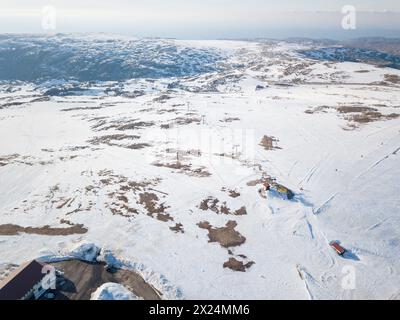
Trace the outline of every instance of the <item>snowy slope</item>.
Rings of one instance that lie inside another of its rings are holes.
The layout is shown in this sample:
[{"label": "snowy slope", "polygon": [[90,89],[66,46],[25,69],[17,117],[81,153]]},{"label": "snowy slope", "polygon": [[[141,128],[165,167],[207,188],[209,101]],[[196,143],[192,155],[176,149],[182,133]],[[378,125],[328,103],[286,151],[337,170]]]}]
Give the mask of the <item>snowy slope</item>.
[{"label": "snowy slope", "polygon": [[[181,76],[84,83],[67,81],[36,84],[7,82],[2,84],[0,98],[0,201],[0,264],[17,263],[88,241],[109,249],[128,260],[137,262],[182,290],[184,298],[211,299],[388,299],[400,297],[400,227],[398,190],[400,178],[400,117],[400,88],[397,83],[384,81],[387,74],[400,76],[400,71],[358,63],[317,61],[305,57],[297,52],[305,46],[279,42],[175,41],[173,45],[200,52],[204,50],[223,57],[223,69]],[[267,175],[296,192],[296,197],[290,202],[273,192],[265,199],[259,196],[257,181]],[[350,252],[341,258],[328,246],[331,240],[338,240]],[[266,148],[259,144],[264,136],[273,137],[273,148]],[[48,89],[68,87],[65,94],[49,94]]]}]

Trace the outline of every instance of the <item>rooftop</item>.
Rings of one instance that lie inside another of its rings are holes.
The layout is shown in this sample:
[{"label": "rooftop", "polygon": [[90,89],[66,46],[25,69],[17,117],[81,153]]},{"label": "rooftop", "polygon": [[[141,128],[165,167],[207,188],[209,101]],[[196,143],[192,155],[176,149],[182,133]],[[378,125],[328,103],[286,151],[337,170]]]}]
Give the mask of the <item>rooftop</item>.
[{"label": "rooftop", "polygon": [[33,286],[39,282],[46,275],[42,273],[44,265],[36,260],[32,260],[23,264],[9,275],[2,281],[0,283],[0,300],[18,300],[20,299],[33,288]]}]

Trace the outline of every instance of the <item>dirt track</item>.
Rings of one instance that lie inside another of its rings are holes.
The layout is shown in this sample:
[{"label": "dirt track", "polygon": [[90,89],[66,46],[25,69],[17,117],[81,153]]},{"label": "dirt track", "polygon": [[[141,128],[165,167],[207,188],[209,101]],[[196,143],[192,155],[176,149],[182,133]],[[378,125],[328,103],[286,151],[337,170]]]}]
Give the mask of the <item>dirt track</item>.
[{"label": "dirt track", "polygon": [[107,272],[104,264],[98,264],[88,263],[76,260],[71,260],[51,264],[58,270],[63,271],[63,276],[57,284],[56,300],[89,300],[93,292],[104,283],[111,282],[121,284],[138,296],[146,300],[160,300],[160,293],[150,285],[144,281],[142,277],[134,271],[126,270],[117,270],[113,273]]}]

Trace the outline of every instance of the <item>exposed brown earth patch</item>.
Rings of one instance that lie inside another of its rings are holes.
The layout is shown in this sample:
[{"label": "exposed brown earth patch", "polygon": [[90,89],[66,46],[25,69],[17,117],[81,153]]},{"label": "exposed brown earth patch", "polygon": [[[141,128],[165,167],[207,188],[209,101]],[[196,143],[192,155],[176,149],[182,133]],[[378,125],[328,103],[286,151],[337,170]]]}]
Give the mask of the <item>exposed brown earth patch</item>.
[{"label": "exposed brown earth patch", "polygon": [[242,215],[247,215],[247,211],[245,206],[244,206],[239,209],[235,211],[235,215],[241,216]]},{"label": "exposed brown earth patch", "polygon": [[168,214],[158,213],[157,215],[157,219],[163,222],[173,221],[173,218]]},{"label": "exposed brown earth patch", "polygon": [[71,198],[67,198],[69,199],[62,199],[60,204],[56,206],[56,209],[61,209],[63,208],[71,202],[74,200]]},{"label": "exposed brown earth patch", "polygon": [[377,121],[388,120],[399,118],[400,114],[393,113],[385,115],[378,111],[378,109],[364,106],[341,106],[337,108],[338,113],[345,114],[345,119],[349,121],[351,127],[356,127],[355,123],[356,124],[364,124]]},{"label": "exposed brown earth patch", "polygon": [[253,264],[256,264],[252,261],[248,261],[250,262],[245,263],[236,259],[232,257],[227,261],[223,265],[224,268],[228,268],[234,271],[242,272],[246,272],[246,270],[250,268]]},{"label": "exposed brown earth patch", "polygon": [[147,143],[142,143],[126,144],[126,142],[138,139],[141,137],[136,135],[115,134],[113,135],[107,135],[99,137],[96,137],[88,141],[90,143],[94,145],[107,144],[105,145],[121,147],[129,149],[142,149],[148,147],[152,146],[151,145]]},{"label": "exposed brown earth patch", "polygon": [[147,147],[151,147],[151,145],[147,143],[135,143],[137,144],[132,144],[124,146],[120,146],[122,147],[126,147],[125,148],[137,150],[146,148]]},{"label": "exposed brown earth patch", "polygon": [[326,113],[327,111],[328,110],[332,108],[328,106],[320,106],[312,109],[305,110],[307,111],[304,112],[308,114],[321,113]]},{"label": "exposed brown earth patch", "polygon": [[384,120],[390,120],[398,118],[400,114],[393,113],[386,115],[381,114],[383,113],[372,111],[368,111],[370,112],[364,112],[357,114],[351,115],[345,118],[348,120],[359,124],[363,124],[371,122],[379,121]]},{"label": "exposed brown earth patch", "polygon": [[201,119],[199,118],[193,118],[179,117],[175,119],[174,120],[173,124],[174,123],[178,125],[186,125],[194,123],[200,123],[201,121]]},{"label": "exposed brown earth patch", "polygon": [[314,65],[316,63],[312,62],[302,62],[300,63],[290,64],[288,67],[287,66],[283,72],[283,75],[286,76],[295,74],[300,75],[305,75],[309,74],[312,70],[310,67]]},{"label": "exposed brown earth patch", "polygon": [[229,196],[233,198],[236,198],[240,196],[241,195],[240,193],[235,191],[236,190],[229,190]]},{"label": "exposed brown earth patch", "polygon": [[118,134],[115,134],[111,135],[106,135],[92,138],[92,139],[87,142],[90,143],[94,145],[106,144],[112,146],[119,145],[115,143],[115,141],[134,140],[141,138],[139,137],[141,136],[133,135]]},{"label": "exposed brown earth patch", "polygon": [[263,183],[263,180],[261,179],[256,179],[258,180],[254,180],[247,182],[247,186],[249,186],[253,187],[259,185]]},{"label": "exposed brown earth patch", "polygon": [[153,99],[153,102],[164,103],[169,100],[173,98],[172,97],[168,95],[164,94],[162,95],[160,95],[160,96]]},{"label": "exposed brown earth patch", "polygon": [[60,219],[60,223],[62,224],[66,224],[72,226],[76,225],[75,224],[68,220],[64,219]]},{"label": "exposed brown earth patch", "polygon": [[59,111],[66,112],[73,111],[77,111],[94,110],[98,110],[103,108],[106,106],[97,106],[93,107],[80,107],[70,108],[62,109]]},{"label": "exposed brown earth patch", "polygon": [[[150,187],[158,184],[159,180],[155,179],[153,180],[135,181],[131,180],[124,176],[115,174],[110,170],[103,170],[98,173],[101,178],[100,183],[103,187],[107,186],[113,189],[113,191],[109,192],[107,196],[111,199],[111,203],[106,203],[106,207],[109,207],[113,215],[120,215],[126,217],[130,217],[140,213],[138,208],[134,207],[133,204],[142,204],[148,212],[148,215],[153,217],[153,214],[157,214],[154,217],[162,221],[168,221],[173,219],[168,214],[164,214],[164,210],[166,209],[163,204],[157,208],[157,201],[159,200],[156,194],[146,192],[151,189]],[[135,202],[133,199],[139,199]]]},{"label": "exposed brown earth patch", "polygon": [[111,205],[115,207],[111,207],[110,210],[111,211],[113,215],[119,215],[125,217],[130,217],[135,214],[138,214],[138,210],[134,208],[130,208],[130,207],[124,204],[122,204],[112,203]]},{"label": "exposed brown earth patch", "polygon": [[84,150],[87,149],[91,148],[88,146],[87,146],[73,146],[69,147],[66,147],[65,150],[70,151],[74,151],[72,152]]},{"label": "exposed brown earth patch", "polygon": [[269,150],[280,149],[277,145],[278,140],[274,137],[272,137],[265,135],[262,139],[259,145],[263,147],[264,147],[265,150]]},{"label": "exposed brown earth patch", "polygon": [[230,123],[236,121],[240,121],[241,119],[237,117],[229,117],[225,118],[219,121],[221,122]]},{"label": "exposed brown earth patch", "polygon": [[5,166],[9,164],[13,161],[17,159],[17,158],[21,156],[18,154],[14,154],[10,155],[2,156],[0,158],[0,167],[3,166]]},{"label": "exposed brown earth patch", "polygon": [[175,156],[178,161],[187,160],[191,158],[189,157],[200,157],[202,154],[201,150],[197,149],[184,150],[180,150],[172,148],[168,148],[164,151],[168,154]]},{"label": "exposed brown earth patch", "polygon": [[384,79],[387,83],[388,82],[396,84],[400,83],[400,77],[398,75],[390,74],[386,74],[384,75]]},{"label": "exposed brown earth patch", "polygon": [[[235,190],[230,190],[232,189],[228,190],[228,192],[229,196],[233,198],[237,198],[240,197],[241,194]],[[227,191],[226,188],[222,188],[221,192],[222,191],[225,192]]]},{"label": "exposed brown earth patch", "polygon": [[115,120],[108,122],[106,117],[99,117],[97,118],[93,118],[88,121],[92,122],[96,122],[91,128],[95,131],[105,131],[113,129],[119,131],[136,130],[144,128],[153,126],[155,122],[149,121],[150,122],[142,121],[138,119],[128,120],[123,119],[119,120]]},{"label": "exposed brown earth patch", "polygon": [[142,190],[150,186],[154,186],[158,184],[159,180],[157,179],[138,181],[131,180],[126,177],[122,175],[115,174],[112,170],[102,170],[97,173],[102,179],[99,181],[103,184],[108,185],[119,185],[120,189],[124,191],[133,191],[133,192]]},{"label": "exposed brown earth patch", "polygon": [[201,122],[201,119],[196,117],[180,117],[176,118],[169,123],[163,124],[159,128],[166,129],[172,128],[177,126],[188,125],[193,123],[198,124]]},{"label": "exposed brown earth patch", "polygon": [[173,113],[177,113],[178,110],[174,108],[170,109],[157,109],[157,114]]},{"label": "exposed brown earth patch", "polygon": [[228,154],[230,153],[214,153],[215,156],[224,157],[235,160],[239,159],[238,158],[236,154],[236,156],[232,153]]},{"label": "exposed brown earth patch", "polygon": [[14,106],[19,106],[25,104],[22,102],[8,102],[10,103],[5,103],[0,105],[0,109],[2,109]]},{"label": "exposed brown earth patch", "polygon": [[221,203],[218,199],[211,197],[209,197],[201,202],[199,206],[200,209],[204,211],[210,210],[218,214],[233,215],[245,215],[247,214],[246,207],[244,206],[237,210],[233,210],[227,207],[227,203],[225,202]]},{"label": "exposed brown earth patch", "polygon": [[220,212],[218,208],[217,207],[218,202],[219,204],[219,200],[214,198],[211,198],[211,197],[204,200],[200,203],[199,208],[204,211],[210,210],[216,212]]},{"label": "exposed brown earth patch", "polygon": [[[348,121],[348,129],[355,129],[359,125],[377,121],[382,121],[395,119],[400,117],[400,114],[393,113],[389,114],[382,114],[378,109],[366,106],[340,106],[335,108],[333,107],[322,106],[311,110],[307,110],[306,113],[312,114],[318,112],[324,112],[328,109],[335,109],[339,114],[343,115],[344,119]],[[381,107],[386,107],[385,105]]]},{"label": "exposed brown earth patch", "polygon": [[158,184],[159,180],[133,181],[121,175],[115,175],[112,171],[104,170],[98,174],[103,177],[100,181],[100,183],[106,186],[114,187],[114,191],[108,193],[108,197],[113,201],[105,205],[109,208],[113,215],[120,215],[126,217],[131,217],[141,213],[141,211],[137,205],[141,205],[145,210],[147,215],[160,221],[165,222],[174,221],[173,217],[168,213],[166,211],[169,207],[164,204],[156,193],[149,191],[154,191],[158,193],[163,197],[168,194],[150,187],[154,186]]},{"label": "exposed brown earth patch", "polygon": [[164,222],[173,221],[173,219],[169,214],[165,213],[165,210],[169,208],[162,203],[160,205],[158,196],[154,193],[145,192],[140,194],[139,195],[139,199],[138,203],[144,206],[145,210],[146,209],[149,216],[155,217],[159,220]]},{"label": "exposed brown earth patch", "polygon": [[184,233],[183,225],[181,223],[177,223],[175,226],[171,227],[170,226],[170,230],[171,230],[177,233]]},{"label": "exposed brown earth patch", "polygon": [[218,242],[221,246],[226,248],[238,246],[242,245],[247,239],[234,229],[238,224],[234,221],[229,221],[225,227],[215,228],[208,223],[210,222],[204,221],[197,224],[200,228],[208,230],[209,242]]},{"label": "exposed brown earth patch", "polygon": [[44,148],[42,149],[41,150],[41,151],[50,153],[54,153],[56,151],[54,149]]},{"label": "exposed brown earth patch", "polygon": [[378,110],[374,108],[362,106],[341,106],[337,108],[337,112],[345,114],[349,113],[353,113],[372,112],[377,112]]},{"label": "exposed brown earth patch", "polygon": [[35,234],[40,235],[57,236],[61,236],[77,234],[83,234],[87,233],[88,229],[84,227],[84,226],[80,224],[74,225],[70,227],[64,228],[54,228],[49,226],[37,227],[22,227],[18,225],[9,224],[0,225],[0,235],[6,235],[10,236],[17,235],[20,233]]},{"label": "exposed brown earth patch", "polygon": [[[54,164],[56,159],[60,161],[66,161],[74,159],[78,157],[79,156],[75,155],[53,158],[50,160],[41,160],[40,158],[36,158],[31,156],[24,156],[17,154],[13,154],[11,155],[1,156],[0,159],[0,167],[12,164],[20,164],[28,166],[33,166],[38,165],[42,166]],[[50,151],[46,151],[44,152],[48,152]]]},{"label": "exposed brown earth patch", "polygon": [[135,130],[147,127],[150,127],[154,125],[154,122],[149,122],[139,121],[137,122],[131,122],[126,124],[120,125],[113,125],[107,128],[106,130],[111,129],[115,129],[121,131],[131,130]]},{"label": "exposed brown earth patch", "polygon": [[211,172],[210,174],[204,167],[194,168],[193,169],[191,165],[184,164],[179,161],[172,163],[165,163],[157,162],[153,163],[154,166],[159,167],[163,167],[172,169],[177,170],[181,173],[183,173],[187,175],[201,178],[203,177],[207,177],[211,176]]},{"label": "exposed brown earth patch", "polygon": [[71,156],[65,156],[59,157],[57,158],[61,161],[67,161],[72,160],[78,157],[77,155],[73,155]]}]

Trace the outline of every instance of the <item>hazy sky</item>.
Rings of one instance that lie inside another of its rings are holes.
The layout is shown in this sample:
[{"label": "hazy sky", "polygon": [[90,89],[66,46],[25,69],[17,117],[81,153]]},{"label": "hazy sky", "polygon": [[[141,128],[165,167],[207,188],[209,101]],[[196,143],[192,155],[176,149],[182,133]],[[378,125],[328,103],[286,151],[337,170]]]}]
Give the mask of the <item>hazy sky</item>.
[{"label": "hazy sky", "polygon": [[[103,32],[143,36],[155,36],[199,39],[206,38],[273,37],[277,38],[299,36],[341,38],[370,35],[400,36],[400,0],[308,0],[176,0],[30,0],[0,0],[0,33],[79,32]],[[343,16],[341,10],[344,5],[353,5],[357,10],[356,30],[343,30],[341,23]],[[46,30],[42,28],[43,10],[47,5],[56,8],[55,30]]]}]

